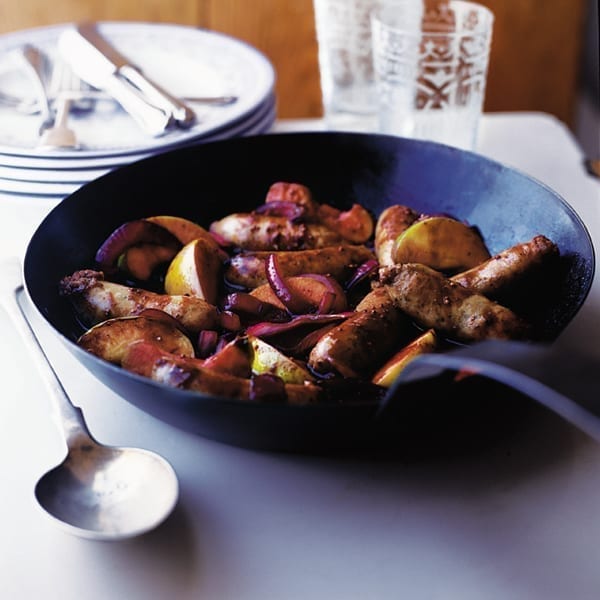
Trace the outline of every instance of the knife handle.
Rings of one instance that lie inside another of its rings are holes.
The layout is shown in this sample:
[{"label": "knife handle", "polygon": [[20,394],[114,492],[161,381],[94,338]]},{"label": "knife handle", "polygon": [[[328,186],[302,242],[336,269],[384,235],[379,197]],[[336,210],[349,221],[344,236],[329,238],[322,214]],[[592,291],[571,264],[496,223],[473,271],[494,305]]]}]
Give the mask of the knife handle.
[{"label": "knife handle", "polygon": [[196,117],[195,112],[183,102],[179,99],[175,97],[151,80],[135,67],[128,65],[124,65],[119,68],[119,74],[136,86],[149,102],[161,108],[172,115],[178,126],[185,128],[191,127],[195,123]]},{"label": "knife handle", "polygon": [[172,117],[171,113],[167,113],[160,108],[151,104],[140,95],[134,88],[118,75],[114,74],[103,82],[103,89],[112,96],[131,116],[145,132],[155,137],[164,135],[172,123]]}]

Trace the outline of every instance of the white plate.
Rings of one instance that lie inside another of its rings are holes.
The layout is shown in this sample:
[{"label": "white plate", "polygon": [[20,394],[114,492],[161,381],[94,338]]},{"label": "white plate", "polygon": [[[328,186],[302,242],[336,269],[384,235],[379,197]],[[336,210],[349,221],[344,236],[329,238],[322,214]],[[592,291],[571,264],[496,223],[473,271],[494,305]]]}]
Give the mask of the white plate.
[{"label": "white plate", "polygon": [[147,156],[184,145],[215,139],[218,135],[219,139],[234,135],[242,129],[246,127],[256,119],[258,114],[265,114],[276,102],[275,94],[270,94],[256,109],[243,118],[228,124],[222,128],[217,129],[208,135],[183,141],[177,144],[164,146],[154,151],[125,152],[112,155],[92,155],[84,152],[74,157],[70,151],[67,156],[61,152],[55,152],[51,155],[33,155],[27,156],[19,154],[2,152],[0,147],[0,165],[7,167],[39,169],[67,170],[84,168],[89,169],[109,168],[122,165]]},{"label": "white plate", "polygon": [[[85,182],[95,178],[115,168],[144,158],[153,154],[145,152],[118,155],[111,157],[96,157],[84,161],[72,159],[55,160],[0,154],[0,179],[43,182]],[[275,96],[271,95],[257,110],[246,118],[226,128],[197,140],[191,140],[186,145],[242,135],[248,135],[249,130],[262,132],[267,130],[275,116],[276,106]],[[169,149],[161,149],[161,152]],[[0,181],[0,189],[3,187]]]},{"label": "white plate", "polygon": [[[99,30],[111,43],[136,64],[151,78],[175,95],[187,96],[235,95],[239,97],[235,103],[222,107],[193,105],[198,117],[198,123],[188,130],[175,129],[158,138],[149,137],[116,103],[98,102],[94,111],[70,117],[70,124],[77,134],[83,149],[78,151],[42,152],[36,149],[40,116],[22,114],[10,107],[0,105],[0,152],[17,156],[86,160],[93,157],[104,157],[135,153],[152,153],[205,137],[251,115],[273,91],[275,78],[273,67],[263,54],[240,40],[219,33],[178,25],[126,22],[103,22],[98,25]],[[36,45],[54,58],[57,54],[56,44],[60,33],[72,25],[68,24],[27,30],[0,36],[0,91],[17,96],[32,97],[33,89],[12,51],[26,43]]]},{"label": "white plate", "polygon": [[[74,192],[87,182],[107,173],[117,167],[128,163],[117,165],[111,168],[86,171],[91,176],[84,181],[76,181],[68,178],[73,176],[74,171],[61,171],[45,170],[50,174],[48,182],[43,179],[48,176],[39,171],[31,171],[38,180],[31,177],[26,180],[2,177],[2,167],[0,167],[0,192],[4,193],[43,197],[63,198]],[[229,129],[223,134],[216,134],[194,143],[204,143],[236,136],[245,136],[261,134],[269,131],[275,122],[276,116],[276,107],[274,102],[265,105],[265,110],[259,112],[254,118],[244,122],[234,134]],[[139,160],[145,156],[139,156],[134,160]],[[14,174],[15,169],[11,169],[9,173]],[[61,174],[68,177],[60,179]],[[21,171],[30,171],[29,169],[21,169]]]}]

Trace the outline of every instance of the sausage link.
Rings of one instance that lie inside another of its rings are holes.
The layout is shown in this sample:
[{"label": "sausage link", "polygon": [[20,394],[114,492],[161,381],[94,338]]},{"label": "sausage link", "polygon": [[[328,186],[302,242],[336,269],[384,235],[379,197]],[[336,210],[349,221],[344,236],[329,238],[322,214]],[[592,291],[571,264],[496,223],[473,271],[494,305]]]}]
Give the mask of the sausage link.
[{"label": "sausage link", "polygon": [[[279,268],[283,276],[295,276],[309,273],[322,274],[328,274],[338,281],[343,282],[349,277],[355,267],[366,261],[374,258],[373,253],[366,247],[362,245],[347,245],[343,244],[320,249],[276,252]],[[267,282],[265,270],[265,262],[270,252],[254,252],[237,255],[233,257],[225,270],[225,280],[233,285],[252,289]]]},{"label": "sausage link", "polygon": [[102,272],[90,270],[82,270],[62,279],[59,285],[59,293],[71,300],[82,322],[88,325],[93,325],[110,318],[136,315],[148,308],[162,310],[176,319],[191,332],[196,332],[202,329],[213,329],[219,326],[219,317],[217,308],[199,297],[178,295],[159,294],[138,288],[134,288],[106,281]]},{"label": "sausage link", "polygon": [[377,221],[375,231],[375,252],[381,266],[389,266],[395,263],[392,257],[392,251],[396,238],[414,222],[419,216],[419,214],[405,205],[391,205],[382,212]]},{"label": "sausage link", "polygon": [[342,240],[341,236],[331,229],[321,224],[311,223],[294,223],[286,217],[248,213],[234,213],[212,223],[209,230],[235,246],[248,250],[294,250],[324,247],[339,244]]},{"label": "sausage link", "polygon": [[323,336],[313,348],[309,356],[308,365],[318,373],[336,372],[345,377],[357,377],[369,374],[385,360],[396,345],[402,334],[402,315],[384,287],[377,287],[365,296],[356,309],[355,314]]},{"label": "sausage link", "polygon": [[559,255],[558,247],[553,242],[543,235],[538,235],[527,242],[518,244],[494,256],[477,266],[453,276],[452,280],[466,288],[489,297],[496,297],[506,292],[517,282]]},{"label": "sausage link", "polygon": [[448,279],[438,272],[424,265],[416,263],[405,263],[380,269],[380,279],[398,307],[424,328],[432,328],[446,336],[455,340],[469,342],[493,338],[502,339],[517,339],[527,337],[529,330],[528,324],[509,309],[465,288],[459,284]]}]

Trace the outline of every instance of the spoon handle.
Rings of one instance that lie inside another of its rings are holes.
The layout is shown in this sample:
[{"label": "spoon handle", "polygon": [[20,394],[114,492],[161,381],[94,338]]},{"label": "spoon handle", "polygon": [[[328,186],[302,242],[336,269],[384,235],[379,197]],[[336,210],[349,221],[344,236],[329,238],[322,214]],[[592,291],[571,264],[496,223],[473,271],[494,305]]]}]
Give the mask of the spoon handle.
[{"label": "spoon handle", "polygon": [[8,314],[21,336],[28,349],[34,357],[36,365],[51,396],[54,401],[55,415],[59,425],[63,432],[66,443],[69,448],[77,441],[81,442],[82,438],[89,438],[91,443],[95,443],[87,427],[81,409],[73,405],[33,330],[31,325],[27,318],[19,301],[19,295],[24,292],[20,263],[16,259],[4,264],[2,269],[3,279],[1,290],[0,302]]}]

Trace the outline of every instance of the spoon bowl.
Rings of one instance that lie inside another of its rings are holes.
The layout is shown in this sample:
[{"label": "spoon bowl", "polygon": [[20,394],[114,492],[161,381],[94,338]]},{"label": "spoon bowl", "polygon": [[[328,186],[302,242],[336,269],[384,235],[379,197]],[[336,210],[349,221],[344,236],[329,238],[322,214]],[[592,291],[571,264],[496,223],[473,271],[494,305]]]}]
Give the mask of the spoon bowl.
[{"label": "spoon bowl", "polygon": [[35,496],[41,508],[70,532],[81,537],[105,540],[116,540],[135,536],[149,531],[164,521],[175,507],[178,497],[178,481],[175,472],[169,463],[159,455],[143,449],[106,446],[99,443],[90,435],[81,410],[72,404],[26,318],[19,301],[19,296],[23,291],[20,264],[16,260],[5,265],[0,291],[0,301],[18,328],[34,357],[54,402],[55,414],[63,432],[67,447],[65,460],[41,477],[35,488]]},{"label": "spoon bowl", "polygon": [[153,529],[172,511],[177,498],[177,481],[175,473],[169,464],[156,454],[139,449],[103,446],[82,435],[77,443],[71,447],[64,461],[41,477],[35,488],[35,496],[40,506],[66,529],[80,536],[96,539],[111,539],[131,537]]}]

